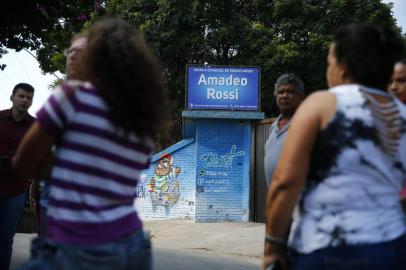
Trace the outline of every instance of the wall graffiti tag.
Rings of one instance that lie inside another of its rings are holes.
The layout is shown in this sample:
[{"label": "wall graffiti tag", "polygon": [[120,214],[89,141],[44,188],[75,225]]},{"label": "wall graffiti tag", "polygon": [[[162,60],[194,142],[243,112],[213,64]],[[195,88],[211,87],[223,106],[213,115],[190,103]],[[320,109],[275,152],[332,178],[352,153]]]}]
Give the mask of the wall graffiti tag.
[{"label": "wall graffiti tag", "polygon": [[245,151],[242,151],[236,152],[237,145],[233,145],[231,148],[230,153],[229,153],[225,155],[220,155],[220,157],[217,153],[211,152],[202,154],[200,157],[201,160],[205,161],[204,168],[216,167],[219,168],[232,168],[232,164],[234,157],[241,156],[245,155]]}]

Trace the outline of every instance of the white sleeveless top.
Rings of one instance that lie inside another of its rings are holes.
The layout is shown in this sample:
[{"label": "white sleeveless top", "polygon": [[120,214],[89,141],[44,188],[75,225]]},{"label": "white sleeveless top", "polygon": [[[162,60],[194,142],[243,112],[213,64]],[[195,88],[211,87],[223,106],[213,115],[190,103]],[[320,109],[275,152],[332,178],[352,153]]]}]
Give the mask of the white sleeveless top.
[{"label": "white sleeveless top", "polygon": [[402,211],[399,199],[399,194],[406,181],[406,106],[396,99],[384,105],[377,103],[368,93],[391,97],[385,92],[358,85],[342,85],[328,90],[337,96],[337,109],[333,118],[325,128],[319,132],[313,149],[310,168],[306,183],[306,187],[295,209],[289,239],[289,246],[294,250],[301,253],[308,253],[323,248],[344,245],[352,245],[383,242],[395,239],[406,232],[406,218]]}]

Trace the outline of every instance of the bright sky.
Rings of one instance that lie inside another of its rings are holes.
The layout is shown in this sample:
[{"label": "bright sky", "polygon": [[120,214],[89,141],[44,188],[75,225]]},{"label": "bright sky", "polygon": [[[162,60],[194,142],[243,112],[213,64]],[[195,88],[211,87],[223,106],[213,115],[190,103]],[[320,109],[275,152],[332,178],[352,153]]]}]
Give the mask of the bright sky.
[{"label": "bright sky", "polygon": [[[13,88],[17,83],[24,82],[31,84],[35,88],[34,101],[32,106],[29,111],[33,116],[48,97],[51,92],[48,86],[57,78],[50,74],[42,74],[36,59],[24,50],[17,53],[14,51],[9,51],[9,53],[0,58],[0,64],[6,64],[7,66],[4,71],[0,71],[0,110],[12,107],[9,97],[10,97]],[[406,0],[382,0],[386,3],[390,2],[394,3],[393,14],[397,20],[397,24],[402,27],[403,34],[406,32]],[[61,74],[56,74],[60,77],[64,76]]]},{"label": "bright sky", "polygon": [[390,3],[390,2],[394,4],[393,7],[392,12],[393,10],[393,14],[397,21],[397,25],[401,27],[403,33],[406,33],[406,1],[404,0],[382,0],[382,2],[386,3]]}]

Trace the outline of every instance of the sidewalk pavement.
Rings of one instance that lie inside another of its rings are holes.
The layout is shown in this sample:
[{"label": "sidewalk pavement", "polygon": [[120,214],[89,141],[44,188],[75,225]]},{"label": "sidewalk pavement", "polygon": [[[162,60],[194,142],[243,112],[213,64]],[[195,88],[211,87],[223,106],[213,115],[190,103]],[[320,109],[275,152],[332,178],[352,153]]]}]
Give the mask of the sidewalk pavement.
[{"label": "sidewalk pavement", "polygon": [[[265,227],[263,223],[242,222],[236,223],[232,222],[220,223],[198,223],[188,220],[161,220],[157,221],[144,221],[144,229],[150,232],[153,247],[154,265],[154,269],[259,269],[263,252],[264,233]],[[14,251],[11,269],[14,269],[28,258],[29,254],[30,239],[35,236],[31,234],[17,234],[15,238],[14,247]]]}]

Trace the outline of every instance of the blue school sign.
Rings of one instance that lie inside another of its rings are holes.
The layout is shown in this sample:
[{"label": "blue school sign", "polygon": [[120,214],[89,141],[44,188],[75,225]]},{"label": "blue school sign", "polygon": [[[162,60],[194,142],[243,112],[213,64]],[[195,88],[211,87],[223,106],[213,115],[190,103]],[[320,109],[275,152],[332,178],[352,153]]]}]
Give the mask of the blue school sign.
[{"label": "blue school sign", "polygon": [[221,66],[187,66],[187,109],[203,109],[232,110],[242,110],[259,111],[259,94],[260,72],[259,67],[243,67]]}]

